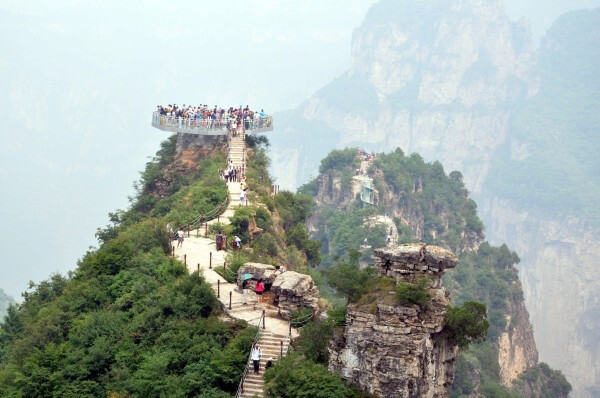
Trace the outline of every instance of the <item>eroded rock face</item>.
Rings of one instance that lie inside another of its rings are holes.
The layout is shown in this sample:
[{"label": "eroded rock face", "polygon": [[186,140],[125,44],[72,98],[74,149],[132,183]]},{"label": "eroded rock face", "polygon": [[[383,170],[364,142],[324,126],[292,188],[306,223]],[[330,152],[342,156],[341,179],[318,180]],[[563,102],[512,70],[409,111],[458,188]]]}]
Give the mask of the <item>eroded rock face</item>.
[{"label": "eroded rock face", "polygon": [[237,278],[237,282],[240,287],[242,284],[242,279],[241,279],[244,274],[248,273],[254,275],[250,281],[251,287],[253,289],[257,281],[261,279],[266,286],[272,284],[276,277],[277,272],[275,267],[269,264],[255,263],[250,262],[245,264],[238,269]]},{"label": "eroded rock face", "polygon": [[498,360],[500,368],[500,377],[503,385],[510,387],[513,380],[517,378],[521,373],[537,364],[538,360],[538,353],[533,334],[533,329],[529,320],[529,316],[522,297],[519,293],[518,297],[512,297],[508,304],[508,313],[505,330],[503,331],[498,340]]},{"label": "eroded rock face", "polygon": [[427,276],[431,281],[431,286],[435,288],[441,287],[441,279],[445,269],[455,267],[458,261],[457,257],[453,253],[446,249],[436,246],[427,246],[421,243],[413,243],[394,246],[379,249],[375,249],[374,253],[375,261],[375,266],[379,276],[385,276],[394,277],[397,282],[409,282],[413,283],[417,279],[423,276]]},{"label": "eroded rock face", "polygon": [[331,341],[329,369],[336,372],[353,385],[381,397],[448,397],[447,389],[453,381],[454,363],[458,353],[457,347],[449,344],[442,333],[444,317],[449,299],[440,282],[444,269],[454,267],[458,259],[449,251],[438,247],[419,244],[410,244],[374,250],[378,275],[394,277],[398,281],[410,282],[426,276],[431,280],[432,285],[429,291],[433,297],[426,309],[413,305],[402,305],[396,302],[394,291],[380,292],[373,302],[352,304],[347,308],[346,325],[343,334]]},{"label": "eroded rock face", "polygon": [[281,316],[287,319],[291,319],[292,313],[302,307],[310,308],[314,313],[319,309],[318,304],[319,292],[312,279],[309,275],[301,274],[294,271],[287,271],[277,275],[272,284],[271,289],[278,297]]}]

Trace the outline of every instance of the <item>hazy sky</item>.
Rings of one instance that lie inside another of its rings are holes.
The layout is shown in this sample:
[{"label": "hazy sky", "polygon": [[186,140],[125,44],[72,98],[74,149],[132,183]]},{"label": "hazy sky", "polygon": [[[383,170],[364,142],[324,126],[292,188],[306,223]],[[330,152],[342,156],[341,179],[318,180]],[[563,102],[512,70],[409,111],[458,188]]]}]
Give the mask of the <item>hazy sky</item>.
[{"label": "hazy sky", "polygon": [[[39,281],[55,271],[63,273],[74,268],[77,260],[94,241],[95,228],[106,224],[108,212],[128,205],[127,196],[132,194],[131,184],[166,135],[150,127],[150,114],[157,104],[170,102],[257,106],[270,112],[294,107],[349,67],[351,32],[359,25],[373,0],[277,0],[199,2],[195,1],[84,1],[68,0],[26,1],[0,0],[0,134],[0,184],[2,191],[0,214],[5,226],[0,233],[0,287],[17,299],[29,280]],[[570,9],[600,5],[600,0],[509,0],[507,5],[510,18],[524,16],[531,21],[535,35],[539,38],[557,16]]]}]

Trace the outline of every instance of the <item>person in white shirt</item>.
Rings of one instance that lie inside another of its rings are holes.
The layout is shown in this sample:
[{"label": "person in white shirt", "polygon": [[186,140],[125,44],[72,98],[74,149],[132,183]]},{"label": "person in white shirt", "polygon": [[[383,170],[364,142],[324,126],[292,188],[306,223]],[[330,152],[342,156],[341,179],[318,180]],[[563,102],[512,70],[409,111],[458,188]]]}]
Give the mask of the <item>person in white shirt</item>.
[{"label": "person in white shirt", "polygon": [[240,206],[244,206],[245,205],[246,193],[245,191],[241,190],[240,193]]},{"label": "person in white shirt", "polygon": [[257,374],[259,373],[260,364],[260,360],[262,356],[262,351],[259,346],[260,345],[256,344],[252,351],[251,355],[251,359],[253,362],[254,369],[254,373]]}]

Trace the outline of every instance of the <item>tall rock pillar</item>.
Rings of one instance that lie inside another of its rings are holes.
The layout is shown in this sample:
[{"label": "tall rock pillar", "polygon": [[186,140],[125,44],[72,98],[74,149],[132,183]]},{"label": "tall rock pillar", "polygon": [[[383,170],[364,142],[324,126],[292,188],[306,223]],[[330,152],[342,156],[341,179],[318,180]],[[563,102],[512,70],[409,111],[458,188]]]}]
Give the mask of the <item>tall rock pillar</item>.
[{"label": "tall rock pillar", "polygon": [[[455,267],[457,262],[456,256],[448,250],[439,247],[420,244],[409,244],[374,250],[376,268],[379,278],[376,291],[367,293],[359,302],[348,306],[344,333],[331,341],[329,369],[340,374],[342,378],[359,388],[382,397],[448,397],[447,388],[452,384],[454,373],[454,363],[458,353],[457,347],[448,343],[442,333],[444,315],[449,301],[449,295],[441,285],[441,278],[445,269]],[[399,282],[415,283],[426,276],[429,281],[428,291],[432,297],[426,309],[416,305],[403,305],[397,301],[394,287]]]}]

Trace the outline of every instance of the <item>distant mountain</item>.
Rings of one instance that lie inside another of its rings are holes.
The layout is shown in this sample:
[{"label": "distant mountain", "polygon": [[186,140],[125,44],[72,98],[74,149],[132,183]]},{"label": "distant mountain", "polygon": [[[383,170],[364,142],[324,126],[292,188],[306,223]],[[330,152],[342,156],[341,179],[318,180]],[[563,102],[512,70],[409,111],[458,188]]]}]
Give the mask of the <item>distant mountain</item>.
[{"label": "distant mountain", "polygon": [[507,243],[520,256],[519,273],[541,360],[564,372],[573,384],[575,397],[592,397],[600,366],[600,353],[595,336],[600,333],[599,308],[600,277],[596,271],[600,251],[598,202],[600,198],[597,151],[599,134],[600,87],[598,69],[600,19],[598,10],[573,12],[561,17],[547,34],[539,51],[532,47],[529,29],[525,21],[513,22],[505,14],[503,1],[443,0],[398,1],[382,0],[373,6],[353,36],[351,69],[317,92],[296,110],[275,115],[279,134],[272,138],[273,167],[276,177],[291,188],[317,175],[318,160],[331,149],[352,146],[383,152],[399,147],[407,154],[418,152],[428,161],[439,160],[447,171],[459,170],[479,206],[489,240],[495,244]]},{"label": "distant mountain", "polygon": [[0,291],[0,323],[6,314],[6,313],[8,306],[12,303],[14,303],[14,299],[10,296],[5,293],[1,288]]}]

